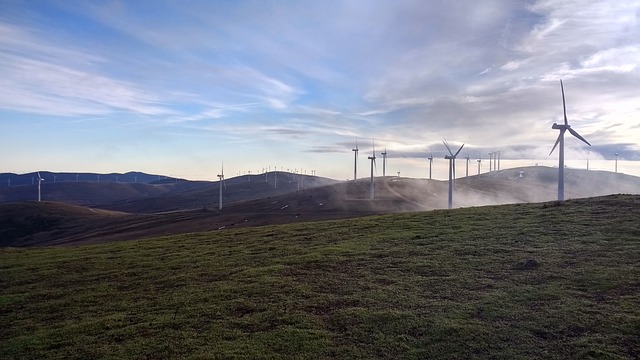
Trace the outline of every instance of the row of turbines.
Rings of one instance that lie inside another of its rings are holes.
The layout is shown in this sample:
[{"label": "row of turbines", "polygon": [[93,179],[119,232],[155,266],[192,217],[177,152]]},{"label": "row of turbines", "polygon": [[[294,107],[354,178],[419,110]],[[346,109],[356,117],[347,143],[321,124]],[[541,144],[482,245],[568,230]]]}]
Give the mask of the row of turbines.
[{"label": "row of turbines", "polygon": [[[280,173],[284,172],[285,175],[288,175],[289,179],[293,176],[296,177],[297,187],[298,191],[305,187],[304,182],[303,171],[306,177],[308,171],[301,169],[298,173],[298,169],[293,169],[294,172],[290,172],[290,169],[286,169],[286,173],[282,167],[281,168]],[[223,205],[223,187],[226,191],[226,186],[224,172],[224,163],[222,163],[220,172],[217,176],[219,183],[219,190],[218,209],[222,211]],[[276,189],[278,188],[278,172],[277,167],[274,167],[273,176],[274,183],[273,184]],[[264,176],[264,182],[268,183],[268,179],[267,175],[271,172],[270,166],[269,168],[264,168],[262,169]],[[247,171],[247,181],[251,183],[251,171]],[[310,174],[313,178],[317,175],[315,170],[310,170]],[[261,176],[261,174],[257,174],[256,176]]]},{"label": "row of turbines", "polygon": [[[566,112],[566,105],[563,82],[560,80],[563,108],[564,124],[553,123],[552,129],[561,131],[549,155],[558,147],[559,151],[558,182],[558,190],[557,197],[558,201],[564,201],[564,135],[566,131],[591,147],[591,144],[568,124],[568,120]],[[454,153],[445,138],[443,142],[449,154],[443,158],[449,160],[448,193],[448,208],[451,209],[453,204],[453,190],[455,177],[455,161],[465,144],[462,144],[458,150]],[[372,141],[372,155],[367,158],[371,161],[370,190],[370,199],[374,199],[374,172],[376,156],[375,151],[375,146]],[[495,152],[489,152],[489,171],[499,171],[501,152],[496,150]],[[357,171],[359,147],[356,138],[356,146],[352,150],[354,153],[354,181],[357,180]],[[383,176],[386,176],[386,167],[387,153],[386,148],[381,154],[383,157]],[[429,179],[432,179],[432,173],[433,153],[427,158],[429,161]],[[466,176],[468,176],[470,158],[467,152],[466,161]],[[481,159],[477,159],[478,167],[478,174],[480,174]],[[616,172],[617,174],[617,165],[618,153],[616,153]]]}]

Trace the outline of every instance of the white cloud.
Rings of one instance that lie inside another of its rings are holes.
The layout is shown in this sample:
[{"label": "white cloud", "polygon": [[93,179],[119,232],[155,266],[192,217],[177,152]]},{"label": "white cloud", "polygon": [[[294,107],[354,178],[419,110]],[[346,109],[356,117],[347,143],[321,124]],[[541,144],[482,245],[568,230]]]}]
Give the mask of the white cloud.
[{"label": "white cloud", "polygon": [[3,65],[0,69],[0,86],[5,94],[0,99],[0,106],[6,108],[20,111],[54,115],[71,116],[83,114],[98,114],[124,110],[143,115],[155,115],[170,114],[169,110],[160,105],[160,100],[156,97],[143,91],[133,84],[108,78],[104,76],[49,63],[6,54],[0,54]]}]

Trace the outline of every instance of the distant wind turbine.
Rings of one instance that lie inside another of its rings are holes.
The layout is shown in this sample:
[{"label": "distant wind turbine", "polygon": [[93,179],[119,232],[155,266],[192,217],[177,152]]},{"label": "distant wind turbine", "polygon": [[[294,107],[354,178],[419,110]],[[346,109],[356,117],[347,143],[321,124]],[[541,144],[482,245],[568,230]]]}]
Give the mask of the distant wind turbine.
[{"label": "distant wind turbine", "polygon": [[357,180],[357,174],[358,156],[359,149],[358,146],[357,139],[356,137],[355,148],[351,150],[354,152],[354,181]]},{"label": "distant wind turbine", "polygon": [[385,149],[381,154],[383,157],[383,177],[386,176],[386,167],[387,157],[386,146]]},{"label": "distant wind turbine", "polygon": [[453,181],[455,165],[455,160],[457,156],[464,146],[464,143],[455,154],[452,152],[445,138],[443,142],[447,149],[450,155],[445,155],[445,159],[449,159],[449,179],[448,202],[448,208],[450,209],[452,208],[453,188]]},{"label": "distant wind turbine", "polygon": [[618,159],[619,153],[616,152],[615,155],[615,173],[619,172],[618,171]]},{"label": "distant wind turbine", "polygon": [[372,139],[372,144],[373,148],[372,152],[372,156],[368,157],[369,160],[371,160],[371,171],[370,190],[370,199],[373,200],[374,198],[374,176],[375,158],[376,160],[375,151],[375,146],[373,141]]},{"label": "distant wind turbine", "polygon": [[560,79],[563,104],[564,124],[559,125],[555,122],[552,126],[552,129],[560,130],[559,135],[549,155],[551,155],[559,143],[559,157],[558,190],[558,201],[564,201],[564,133],[568,130],[572,135],[585,143],[590,146],[592,145],[579,134],[575,130],[571,129],[567,119],[565,98],[562,80]]},{"label": "distant wind turbine", "polygon": [[431,150],[430,155],[430,157],[428,157],[429,163],[429,178],[431,181],[432,177],[432,169],[433,155]]},{"label": "distant wind turbine", "polygon": [[467,150],[467,154],[465,158],[466,160],[466,173],[465,177],[468,177],[469,175],[469,165],[470,159],[468,151],[468,148]]},{"label": "distant wind turbine", "polygon": [[483,161],[479,158],[477,159],[478,167],[478,175],[480,175],[481,169],[481,161]]},{"label": "distant wind turbine", "polygon": [[38,173],[38,179],[37,177],[38,185],[38,202],[42,201],[41,200],[41,182],[45,180],[41,177],[41,176],[39,172]]},{"label": "distant wind turbine", "polygon": [[222,162],[221,170],[221,174],[217,175],[217,176],[219,180],[219,210],[222,210],[223,203],[222,198],[223,200],[223,193],[224,175],[223,164]]}]

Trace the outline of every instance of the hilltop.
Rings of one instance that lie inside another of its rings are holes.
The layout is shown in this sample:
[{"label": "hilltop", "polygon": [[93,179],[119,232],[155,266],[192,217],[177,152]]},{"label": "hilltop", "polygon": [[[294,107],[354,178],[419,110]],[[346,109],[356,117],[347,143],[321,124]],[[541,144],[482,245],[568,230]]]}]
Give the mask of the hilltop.
[{"label": "hilltop", "polygon": [[[177,235],[144,240],[60,248],[0,249],[0,319],[0,358],[241,358],[330,359],[573,358],[636,359],[640,354],[640,241],[640,196],[615,196],[570,200],[563,203],[519,204],[411,213]],[[94,216],[77,208],[78,216]]]}]

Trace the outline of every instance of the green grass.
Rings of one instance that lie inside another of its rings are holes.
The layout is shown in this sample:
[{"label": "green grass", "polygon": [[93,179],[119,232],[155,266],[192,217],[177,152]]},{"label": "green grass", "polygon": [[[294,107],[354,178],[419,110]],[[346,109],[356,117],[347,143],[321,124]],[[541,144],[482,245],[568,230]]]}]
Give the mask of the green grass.
[{"label": "green grass", "polygon": [[361,359],[541,358],[616,359],[640,357],[640,196],[619,196],[569,201],[558,207],[554,203],[500,206],[382,216],[338,221],[240,229],[70,248],[0,249],[0,358],[177,358],[314,359],[318,358]]}]

